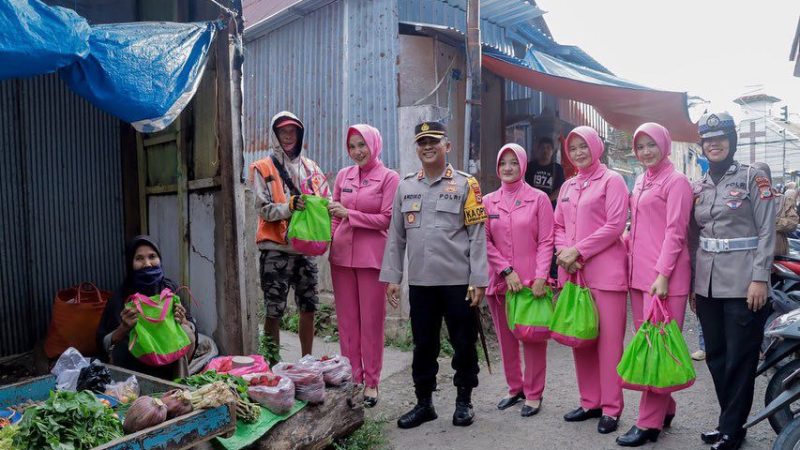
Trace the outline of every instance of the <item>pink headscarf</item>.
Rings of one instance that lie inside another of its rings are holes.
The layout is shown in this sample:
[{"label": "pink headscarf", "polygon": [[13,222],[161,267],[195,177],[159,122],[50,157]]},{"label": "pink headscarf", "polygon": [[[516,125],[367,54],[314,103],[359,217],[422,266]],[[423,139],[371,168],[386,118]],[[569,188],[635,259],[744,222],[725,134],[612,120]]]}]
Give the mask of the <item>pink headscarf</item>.
[{"label": "pink headscarf", "polygon": [[663,170],[673,167],[672,163],[669,159],[671,152],[671,137],[667,129],[659,124],[650,122],[643,124],[637,128],[633,136],[634,153],[636,153],[636,140],[641,134],[645,134],[655,141],[661,153],[662,157],[658,164],[652,167],[647,168],[645,179],[648,180],[652,179]]},{"label": "pink headscarf", "polygon": [[519,145],[514,143],[510,143],[503,146],[498,153],[497,157],[496,172],[500,179],[500,162],[504,154],[509,151],[514,153],[518,161],[520,168],[520,173],[519,178],[509,183],[503,181],[501,184],[501,194],[507,203],[513,202],[517,193],[518,193],[525,182],[525,176],[527,165],[527,155],[525,150]]},{"label": "pink headscarf", "polygon": [[568,135],[566,141],[568,149],[571,140],[574,136],[578,136],[584,139],[589,147],[592,160],[591,165],[583,169],[579,168],[569,156],[569,152],[567,150],[567,157],[570,158],[570,162],[578,169],[577,179],[580,180],[586,179],[592,176],[594,172],[605,165],[600,163],[600,158],[604,151],[604,144],[598,133],[595,129],[587,126],[579,126],[571,131]]},{"label": "pink headscarf", "polygon": [[380,156],[382,149],[382,138],[378,129],[368,124],[356,124],[349,127],[346,139],[346,149],[349,152],[348,144],[351,136],[355,133],[361,135],[370,151],[370,160],[363,166],[358,167],[361,173],[367,173],[381,163]]}]

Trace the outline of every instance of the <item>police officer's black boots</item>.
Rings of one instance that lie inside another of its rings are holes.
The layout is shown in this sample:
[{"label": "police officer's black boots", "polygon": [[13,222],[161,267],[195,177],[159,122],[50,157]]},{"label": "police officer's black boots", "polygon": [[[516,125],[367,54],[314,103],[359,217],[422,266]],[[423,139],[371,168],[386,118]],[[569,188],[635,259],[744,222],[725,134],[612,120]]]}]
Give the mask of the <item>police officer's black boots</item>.
[{"label": "police officer's black boots", "polygon": [[457,390],[456,407],[453,416],[453,425],[458,426],[468,426],[472,424],[474,417],[473,406],[471,403],[471,396],[472,388],[458,387]]},{"label": "police officer's black boots", "polygon": [[412,410],[400,417],[397,422],[398,427],[402,429],[407,429],[416,427],[426,422],[437,419],[438,417],[432,404],[432,399],[430,395],[426,397],[419,397],[417,403]]}]

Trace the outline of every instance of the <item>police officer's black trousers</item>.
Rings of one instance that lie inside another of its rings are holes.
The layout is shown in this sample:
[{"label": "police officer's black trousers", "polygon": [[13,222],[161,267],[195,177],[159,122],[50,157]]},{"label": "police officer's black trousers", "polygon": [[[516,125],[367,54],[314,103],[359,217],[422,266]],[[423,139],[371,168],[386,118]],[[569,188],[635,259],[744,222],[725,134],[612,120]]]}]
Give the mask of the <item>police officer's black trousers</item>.
[{"label": "police officer's black trousers", "polygon": [[759,354],[767,312],[766,306],[757,312],[749,311],[745,298],[721,298],[705,297],[696,295],[696,311],[702,327],[706,350],[706,361],[713,379],[718,400],[721,410],[717,429],[723,434],[734,436],[743,436],[743,426],[750,412],[753,400],[755,375],[759,359]]},{"label": "police officer's black trousers", "polygon": [[412,368],[412,375],[418,399],[429,398],[436,387],[436,377],[438,370],[437,358],[440,352],[440,331],[443,317],[446,324],[451,344],[454,350],[452,366],[455,371],[453,382],[455,386],[473,388],[478,386],[478,376],[479,368],[476,348],[477,330],[474,313],[465,299],[467,294],[467,285],[453,286],[410,286],[410,315],[414,346]]}]

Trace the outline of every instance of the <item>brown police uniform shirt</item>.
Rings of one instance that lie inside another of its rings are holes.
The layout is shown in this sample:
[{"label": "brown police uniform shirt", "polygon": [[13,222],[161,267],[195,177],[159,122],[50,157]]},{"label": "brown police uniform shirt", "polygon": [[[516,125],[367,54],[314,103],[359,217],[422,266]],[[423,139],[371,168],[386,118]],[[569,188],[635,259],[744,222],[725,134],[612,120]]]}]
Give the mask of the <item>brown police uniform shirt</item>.
[{"label": "brown police uniform shirt", "polygon": [[483,287],[488,286],[487,247],[484,226],[486,215],[478,182],[469,174],[455,170],[448,164],[440,179],[427,180],[423,171],[408,174],[400,183],[395,197],[388,239],[385,249],[380,281],[399,284],[402,280],[404,255],[408,251],[408,284],[417,286],[468,285]]},{"label": "brown police uniform shirt", "polygon": [[[775,222],[777,203],[774,198],[769,181],[764,172],[746,165],[735,162],[716,185],[708,175],[693,183],[694,204],[690,227],[689,241],[694,273],[694,293],[708,298],[710,291],[715,298],[742,298],[747,296],[748,287],[752,281],[769,282],[775,244]],[[717,239],[726,239],[758,237],[757,249],[720,252],[716,253],[703,250],[699,245],[699,237]]]}]

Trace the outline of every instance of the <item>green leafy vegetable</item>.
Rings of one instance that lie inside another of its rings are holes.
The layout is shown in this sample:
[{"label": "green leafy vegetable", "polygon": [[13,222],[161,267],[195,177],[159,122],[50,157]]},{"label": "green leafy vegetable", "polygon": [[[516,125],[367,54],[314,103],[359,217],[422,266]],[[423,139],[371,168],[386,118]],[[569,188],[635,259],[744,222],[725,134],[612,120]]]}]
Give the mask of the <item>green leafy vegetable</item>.
[{"label": "green leafy vegetable", "polygon": [[26,449],[74,450],[90,449],[123,436],[122,424],[112,410],[99,401],[92,393],[84,391],[78,392],[58,391],[51,393],[49,398],[43,405],[27,409],[19,426],[19,430],[14,439],[14,444],[17,448]]},{"label": "green leafy vegetable", "polygon": [[8,425],[0,429],[0,449],[7,450],[13,450],[19,448],[14,446],[13,447],[13,442],[14,436],[18,434],[19,427],[15,425]]},{"label": "green leafy vegetable", "polygon": [[188,377],[176,379],[174,382],[196,388],[219,381],[223,381],[230,386],[236,389],[242,398],[247,399],[247,395],[248,383],[241,377],[225,374],[220,374],[212,370]]}]

